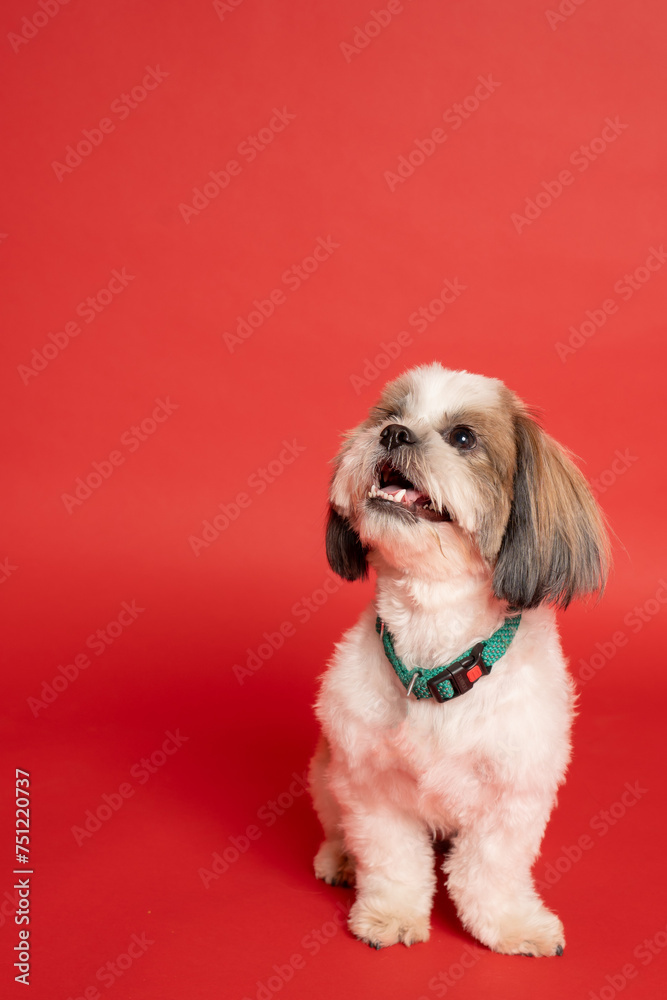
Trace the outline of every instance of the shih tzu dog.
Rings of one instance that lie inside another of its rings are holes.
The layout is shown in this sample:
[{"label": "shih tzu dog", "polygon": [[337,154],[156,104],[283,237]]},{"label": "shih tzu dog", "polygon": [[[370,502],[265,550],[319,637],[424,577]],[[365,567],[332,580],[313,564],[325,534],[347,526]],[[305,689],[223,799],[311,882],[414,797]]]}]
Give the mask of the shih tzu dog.
[{"label": "shih tzu dog", "polygon": [[565,944],[562,924],[537,895],[530,872],[569,760],[574,693],[560,644],[554,609],[605,587],[608,545],[602,517],[584,479],[564,450],[540,428],[521,401],[498,380],[433,364],[412,369],[387,385],[366,420],[344,438],[331,484],[326,553],[333,570],[348,581],[366,576],[369,563],[378,575],[375,599],[337,645],[322,682],[315,710],[323,732],[310,769],[311,793],[326,836],[313,862],[316,876],[331,884],[356,884],[356,898],[348,919],[352,933],[373,947],[427,941],[436,880],[434,843],[447,838],[451,846],[444,862],[449,892],[465,928],[488,947],[503,954],[561,955]]}]

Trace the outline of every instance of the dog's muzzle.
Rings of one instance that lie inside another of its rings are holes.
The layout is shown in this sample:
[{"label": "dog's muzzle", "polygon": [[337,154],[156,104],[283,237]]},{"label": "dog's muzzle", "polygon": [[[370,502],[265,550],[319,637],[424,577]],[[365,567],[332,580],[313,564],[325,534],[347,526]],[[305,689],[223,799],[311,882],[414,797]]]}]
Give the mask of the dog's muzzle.
[{"label": "dog's muzzle", "polygon": [[412,447],[418,444],[418,439],[412,430],[404,425],[394,423],[386,426],[380,433],[380,441],[388,453],[388,458],[380,460],[376,468],[374,479],[366,493],[367,501],[378,507],[396,511],[404,516],[413,515],[408,520],[452,521],[452,517],[446,508],[439,509],[425,490],[411,480],[402,470],[401,466],[405,466],[408,459],[401,450],[407,448],[407,457]]}]

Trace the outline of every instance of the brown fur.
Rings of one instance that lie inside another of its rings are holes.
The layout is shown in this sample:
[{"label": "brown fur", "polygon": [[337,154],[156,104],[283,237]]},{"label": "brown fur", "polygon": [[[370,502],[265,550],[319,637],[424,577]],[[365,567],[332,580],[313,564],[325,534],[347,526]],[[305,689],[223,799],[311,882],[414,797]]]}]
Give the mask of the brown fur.
[{"label": "brown fur", "polygon": [[494,588],[497,595],[513,606],[523,608],[533,607],[545,601],[566,608],[573,598],[604,589],[608,568],[608,542],[602,517],[585,480],[564,449],[540,428],[518,403],[515,420],[517,459],[511,511],[494,572]]},{"label": "brown fur", "polygon": [[505,390],[502,399],[506,405],[490,411],[466,409],[453,414],[447,419],[443,434],[459,425],[469,427],[476,435],[479,445],[464,458],[474,472],[477,487],[483,500],[482,506],[485,512],[476,539],[481,555],[491,563],[497,556],[508,519],[513,492],[513,479],[516,468],[516,447],[514,417],[514,405],[509,392]]}]

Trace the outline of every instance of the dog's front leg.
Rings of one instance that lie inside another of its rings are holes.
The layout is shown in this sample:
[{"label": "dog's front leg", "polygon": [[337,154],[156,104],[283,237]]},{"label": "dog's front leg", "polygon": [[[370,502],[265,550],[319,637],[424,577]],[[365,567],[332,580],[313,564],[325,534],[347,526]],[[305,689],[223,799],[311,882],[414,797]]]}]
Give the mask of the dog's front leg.
[{"label": "dog's front leg", "polygon": [[356,936],[373,947],[379,948],[401,942],[407,945],[428,939],[430,931],[430,915],[435,884],[433,841],[426,827],[413,816],[405,814],[388,806],[377,808],[377,803],[371,804],[373,793],[369,792],[367,798],[368,808],[358,807],[344,815],[345,839],[355,857],[357,897],[350,913],[349,927]]},{"label": "dog's front leg", "polygon": [[563,927],[558,917],[546,908],[534,889],[531,868],[538,852],[551,803],[508,797],[499,807],[459,830],[443,868],[449,874],[448,890],[464,926],[478,939],[492,949],[500,953],[545,956],[562,954],[565,943]]},{"label": "dog's front leg", "polygon": [[345,846],[340,807],[329,786],[329,768],[331,764],[330,750],[327,740],[321,735],[316,750],[310,764],[309,774],[311,795],[325,834],[325,838],[314,859],[314,868],[316,876],[331,885],[352,886],[355,880],[353,860],[348,853]]}]

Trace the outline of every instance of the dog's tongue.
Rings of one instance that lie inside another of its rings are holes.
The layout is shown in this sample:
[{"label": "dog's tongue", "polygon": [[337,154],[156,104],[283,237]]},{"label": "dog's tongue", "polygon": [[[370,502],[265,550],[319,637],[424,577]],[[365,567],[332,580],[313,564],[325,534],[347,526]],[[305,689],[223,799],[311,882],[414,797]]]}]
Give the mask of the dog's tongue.
[{"label": "dog's tongue", "polygon": [[[402,500],[403,503],[410,504],[417,502],[418,500],[427,498],[427,495],[414,489],[407,489]],[[381,488],[383,493],[394,496],[405,488],[395,485],[388,485]]]}]

